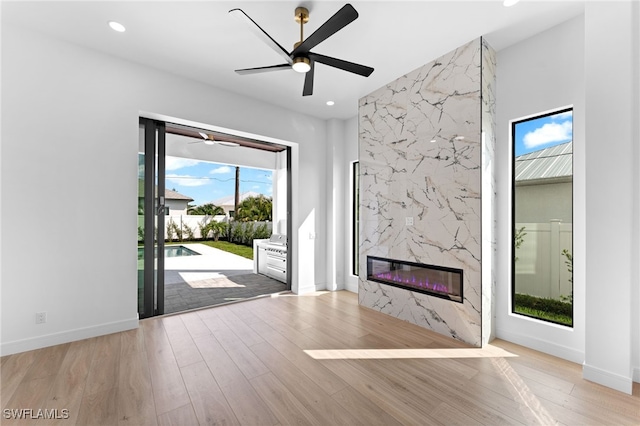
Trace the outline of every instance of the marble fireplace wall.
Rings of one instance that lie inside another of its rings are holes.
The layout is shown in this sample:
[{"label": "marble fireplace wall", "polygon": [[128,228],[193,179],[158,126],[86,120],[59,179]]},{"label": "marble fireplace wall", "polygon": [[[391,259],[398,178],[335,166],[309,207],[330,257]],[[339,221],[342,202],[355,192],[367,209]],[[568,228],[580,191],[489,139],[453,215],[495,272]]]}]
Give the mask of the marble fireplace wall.
[{"label": "marble fireplace wall", "polygon": [[[493,294],[494,210],[495,187],[493,170],[494,128],[495,52],[481,39],[476,39],[379,89],[359,100],[360,224],[359,284],[358,295],[360,304],[476,346],[481,346],[491,339]],[[366,280],[367,255],[463,269],[463,304]]]}]

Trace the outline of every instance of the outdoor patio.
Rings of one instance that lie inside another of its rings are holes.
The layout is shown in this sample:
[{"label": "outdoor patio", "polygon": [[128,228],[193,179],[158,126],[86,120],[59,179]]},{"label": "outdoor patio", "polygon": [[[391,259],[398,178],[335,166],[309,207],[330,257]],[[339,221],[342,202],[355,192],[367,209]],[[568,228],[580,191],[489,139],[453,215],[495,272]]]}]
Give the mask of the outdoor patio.
[{"label": "outdoor patio", "polygon": [[283,283],[265,276],[253,273],[253,261],[246,258],[198,243],[185,243],[181,245],[201,254],[191,256],[169,257],[165,258],[165,313],[172,313],[209,306],[247,299],[258,296],[280,292],[287,290],[287,286]]}]

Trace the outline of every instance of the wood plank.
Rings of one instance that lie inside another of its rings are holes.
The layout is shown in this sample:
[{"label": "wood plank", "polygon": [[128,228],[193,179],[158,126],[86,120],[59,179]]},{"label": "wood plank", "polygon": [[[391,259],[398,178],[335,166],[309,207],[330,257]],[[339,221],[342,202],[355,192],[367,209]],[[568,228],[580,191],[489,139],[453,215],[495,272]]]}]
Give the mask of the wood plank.
[{"label": "wood plank", "polygon": [[445,402],[443,402],[437,406],[432,415],[440,422],[446,425],[473,426],[481,426],[482,424],[466,414],[457,407],[451,405]]},{"label": "wood plank", "polygon": [[238,425],[240,424],[233,411],[226,400],[224,395],[208,368],[205,362],[200,362],[181,368],[182,375],[191,400],[195,413],[200,425]]},{"label": "wood plank", "polygon": [[214,356],[205,357],[205,362],[232,409],[236,417],[241,424],[277,424],[278,420],[268,408],[236,364],[213,336],[201,336],[196,339],[196,343],[201,351]]},{"label": "wood plank", "polygon": [[87,339],[71,343],[65,357],[44,404],[44,407],[48,409],[68,410],[68,414],[69,418],[64,420],[68,423],[75,423],[77,422],[83,395],[85,390],[97,342],[97,339]]},{"label": "wood plank", "polygon": [[119,366],[121,347],[121,336],[117,333],[96,337],[96,341],[90,368],[86,383],[85,394],[103,393],[109,390],[117,387]]},{"label": "wood plank", "polygon": [[285,337],[264,323],[256,323],[251,326],[256,328],[263,337],[268,340],[269,344],[277,350],[283,358],[289,361],[298,368],[305,375],[311,379],[325,392],[330,395],[348,386],[345,381],[321,364],[315,361],[300,348],[292,343]]},{"label": "wood plank", "polygon": [[7,403],[12,397],[17,388],[24,379],[37,356],[38,351],[34,351],[36,350],[5,356],[1,358],[2,361],[0,369],[0,405],[3,409],[7,407]]},{"label": "wood plank", "polygon": [[169,340],[177,363],[180,368],[194,363],[204,361],[196,345],[188,331],[180,316],[170,316],[162,319],[165,331]]},{"label": "wood plank", "polygon": [[251,328],[228,307],[224,306],[218,309],[219,318],[230,328],[231,328],[238,338],[247,346],[252,346],[252,345],[264,342],[263,338]]},{"label": "wood plank", "polygon": [[[440,424],[437,420],[429,415],[429,409],[433,410],[437,405],[444,401],[438,400],[426,401],[426,407],[423,407],[425,411],[419,410],[412,405],[408,403],[403,391],[395,387],[391,386],[384,380],[378,376],[354,367],[351,361],[345,360],[332,360],[330,361],[322,361],[322,364],[341,377],[354,389],[361,394],[365,398],[402,424]],[[354,408],[355,411],[361,408]]]},{"label": "wood plank", "polygon": [[229,329],[216,331],[214,335],[229,356],[243,373],[247,379],[250,379],[268,373],[268,369],[254,354],[237,336],[234,332]]},{"label": "wood plank", "polygon": [[77,425],[94,425],[98,426],[107,425],[114,425],[118,423],[117,414],[118,414],[117,405],[117,388],[113,387],[104,391],[100,391],[89,394],[84,394],[78,416]]},{"label": "wood plank", "polygon": [[190,403],[189,397],[187,392],[169,340],[160,318],[144,321],[144,335],[147,359],[151,380],[155,407],[158,414],[169,412]]},{"label": "wood plank", "polygon": [[[220,385],[221,389],[239,422],[244,425],[275,425],[279,423],[278,419],[256,391],[256,390],[241,373],[237,380],[230,381],[224,385]],[[290,424],[291,422],[287,421],[282,424]]]},{"label": "wood plank", "polygon": [[300,368],[282,357],[281,353],[268,343],[254,344],[251,349],[268,367],[271,372],[304,406],[312,415],[314,419],[318,420],[323,424],[357,424],[357,418],[341,406],[336,406],[335,401],[317,384],[306,374],[310,369],[328,371],[318,363],[314,366],[308,364],[304,367]]},{"label": "wood plank", "polygon": [[136,352],[142,352],[146,351],[143,328],[139,326],[138,328],[130,330],[125,331],[120,333],[121,337],[121,356],[126,356],[131,353]]},{"label": "wood plank", "polygon": [[48,347],[37,350],[36,357],[24,378],[27,381],[44,377],[56,374],[62,363],[70,345],[69,343],[65,344]]},{"label": "wood plank", "polygon": [[[14,416],[15,410],[34,410],[33,414],[24,412],[12,418],[11,424],[33,424],[37,422],[30,419],[37,414],[35,410],[47,408],[44,403],[55,379],[55,375],[46,375],[42,377],[29,380],[23,380],[17,388],[12,396],[6,405],[5,410],[11,410],[10,416]],[[4,418],[5,413],[3,410],[2,424],[9,423],[8,419]],[[24,419],[26,415],[26,420],[15,420],[15,418]]]},{"label": "wood plank", "polygon": [[332,397],[336,403],[340,404],[344,408],[351,411],[356,418],[355,424],[366,426],[373,426],[377,425],[382,426],[391,426],[400,425],[401,423],[370,399],[366,397],[350,386],[333,394]]},{"label": "wood plank", "polygon": [[284,385],[272,374],[268,373],[258,377],[253,378],[250,382],[254,388],[262,398],[281,423],[286,424],[307,424],[326,425],[310,413],[303,403],[299,401],[289,389]]},{"label": "wood plank", "polygon": [[156,425],[156,409],[153,394],[153,390],[150,371],[146,352],[142,351],[133,351],[127,350],[122,353],[120,360],[117,399],[117,417],[119,425]]},{"label": "wood plank", "polygon": [[198,425],[198,420],[191,404],[186,404],[186,405],[176,408],[170,411],[164,413],[158,416],[158,425],[163,426],[177,426],[194,425]]}]

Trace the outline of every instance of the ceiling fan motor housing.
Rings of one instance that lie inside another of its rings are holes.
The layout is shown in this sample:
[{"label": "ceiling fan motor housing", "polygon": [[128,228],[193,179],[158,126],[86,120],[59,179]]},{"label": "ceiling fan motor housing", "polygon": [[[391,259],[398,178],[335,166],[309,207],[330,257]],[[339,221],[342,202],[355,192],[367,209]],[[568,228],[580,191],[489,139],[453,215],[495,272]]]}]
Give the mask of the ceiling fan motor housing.
[{"label": "ceiling fan motor housing", "polygon": [[296,22],[301,23],[307,23],[309,20],[309,12],[307,8],[303,7],[297,7],[295,10],[295,18]]}]

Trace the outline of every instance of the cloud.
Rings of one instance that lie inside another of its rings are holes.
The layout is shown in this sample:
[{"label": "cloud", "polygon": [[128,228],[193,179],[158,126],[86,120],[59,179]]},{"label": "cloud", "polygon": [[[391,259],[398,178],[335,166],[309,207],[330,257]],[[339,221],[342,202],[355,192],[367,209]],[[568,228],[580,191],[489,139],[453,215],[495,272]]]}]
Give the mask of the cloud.
[{"label": "cloud", "polygon": [[165,168],[167,171],[172,170],[176,170],[187,167],[191,167],[196,165],[200,163],[200,161],[191,159],[175,157],[168,156],[166,157]]},{"label": "cloud", "polygon": [[198,178],[193,176],[185,175],[180,175],[172,174],[170,175],[166,175],[166,180],[180,186],[193,187],[207,185],[210,181],[210,179],[202,178]]},{"label": "cloud", "polygon": [[533,148],[548,144],[550,143],[570,141],[572,138],[572,121],[565,121],[561,123],[548,123],[532,131],[525,134],[523,138],[524,146],[527,148]]},{"label": "cloud", "polygon": [[210,171],[211,174],[224,174],[231,173],[232,171],[231,167],[227,166],[221,166],[217,168]]},{"label": "cloud", "polygon": [[571,119],[572,117],[572,110],[571,110],[561,113],[560,113],[550,116],[551,119],[556,120],[562,120]]}]

